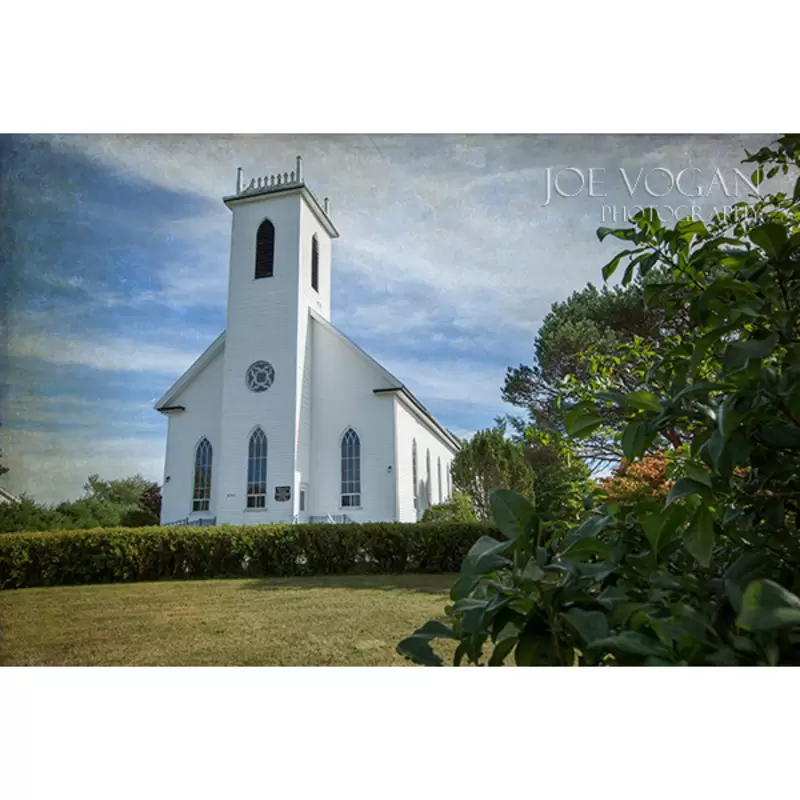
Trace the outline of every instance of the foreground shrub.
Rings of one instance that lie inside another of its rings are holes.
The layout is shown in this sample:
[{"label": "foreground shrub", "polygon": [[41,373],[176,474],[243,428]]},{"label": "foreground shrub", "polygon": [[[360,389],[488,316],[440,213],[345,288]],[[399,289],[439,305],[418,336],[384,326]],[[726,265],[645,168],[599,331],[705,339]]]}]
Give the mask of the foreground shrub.
[{"label": "foreground shrub", "polygon": [[[404,656],[425,664],[442,663],[428,643],[441,637],[459,640],[454,662],[500,664],[513,653],[516,664],[800,665],[800,263],[800,135],[791,135],[745,159],[759,165],[751,178],[755,185],[792,169],[793,192],[763,193],[706,223],[686,217],[667,229],[652,208],[633,216],[634,228],[598,230],[600,240],[612,235],[630,245],[603,268],[606,279],[625,261],[624,285],[658,267],[659,281],[644,283],[643,300],[648,309],[662,309],[666,321],[684,317],[691,327],[666,339],[622,345],[613,353],[589,353],[583,400],[567,410],[564,423],[570,436],[584,439],[603,427],[615,433],[627,463],[641,463],[657,451],[669,451],[671,489],[620,494],[597,503],[579,526],[548,535],[532,505],[517,493],[499,492],[491,496],[492,511],[503,538],[483,537],[470,549],[446,610],[453,625],[431,620],[397,647]],[[639,366],[624,392],[609,387],[610,376],[632,352]]]},{"label": "foreground shrub", "polygon": [[319,525],[221,526],[213,528],[182,527],[120,528],[90,531],[8,534],[0,538],[0,589],[58,585],[203,578],[297,576],[362,572],[389,573],[406,572],[455,573],[474,542],[493,529],[483,524],[421,524],[375,523],[359,525]]},{"label": "foreground shrub", "polygon": [[[451,604],[445,607],[448,623],[432,619],[396,646],[399,653],[415,663],[436,667],[444,662],[429,644],[438,638],[458,641],[452,664],[501,666],[512,657],[517,666],[628,665],[800,665],[800,598],[784,587],[793,582],[793,572],[770,554],[746,547],[734,550],[714,568],[699,570],[680,530],[655,514],[640,525],[626,510],[592,514],[583,524],[568,532],[544,528],[533,506],[518,494],[499,489],[490,498],[499,534],[482,536],[472,547],[450,592]],[[681,511],[667,515],[679,520]]]}]

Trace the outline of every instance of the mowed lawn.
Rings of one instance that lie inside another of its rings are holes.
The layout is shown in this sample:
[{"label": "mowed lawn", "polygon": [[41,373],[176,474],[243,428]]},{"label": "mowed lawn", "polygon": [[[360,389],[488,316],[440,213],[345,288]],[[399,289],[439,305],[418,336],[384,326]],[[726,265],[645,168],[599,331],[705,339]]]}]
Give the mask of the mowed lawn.
[{"label": "mowed lawn", "polygon": [[[430,618],[443,618],[447,595],[456,575],[363,575],[253,580],[213,580],[35,588],[0,591],[0,665],[71,665],[75,666],[136,665],[208,666],[311,665],[402,665],[408,663],[394,651],[397,643]],[[454,648],[444,646],[436,648],[446,658]]]}]

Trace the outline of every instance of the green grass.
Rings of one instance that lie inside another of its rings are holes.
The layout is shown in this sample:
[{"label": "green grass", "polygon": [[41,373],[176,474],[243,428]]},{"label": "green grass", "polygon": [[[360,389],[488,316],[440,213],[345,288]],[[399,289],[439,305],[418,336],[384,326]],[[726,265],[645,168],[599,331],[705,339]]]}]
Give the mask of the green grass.
[{"label": "green grass", "polygon": [[[208,666],[261,665],[400,665],[408,663],[394,652],[396,643],[430,618],[441,617],[455,576],[406,574],[387,576],[360,575],[252,580],[218,580],[33,588],[0,592],[0,665],[63,665],[86,666],[137,665]],[[444,657],[452,648],[441,648]]]}]

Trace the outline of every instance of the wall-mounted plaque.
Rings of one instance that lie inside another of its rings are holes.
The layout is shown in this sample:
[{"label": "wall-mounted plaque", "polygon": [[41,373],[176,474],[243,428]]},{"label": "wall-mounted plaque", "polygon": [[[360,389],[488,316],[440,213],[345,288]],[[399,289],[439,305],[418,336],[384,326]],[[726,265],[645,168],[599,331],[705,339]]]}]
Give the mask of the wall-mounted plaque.
[{"label": "wall-mounted plaque", "polygon": [[283,502],[291,500],[291,486],[275,486],[275,500],[279,502]]}]

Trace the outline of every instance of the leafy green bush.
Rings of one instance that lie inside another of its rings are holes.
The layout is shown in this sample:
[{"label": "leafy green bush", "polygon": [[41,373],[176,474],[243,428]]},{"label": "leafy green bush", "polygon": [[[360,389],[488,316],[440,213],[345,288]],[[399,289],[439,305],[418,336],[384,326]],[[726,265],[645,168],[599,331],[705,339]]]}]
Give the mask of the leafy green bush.
[{"label": "leafy green bush", "polygon": [[[575,523],[584,510],[583,499],[591,490],[590,471],[569,440],[557,431],[547,431],[529,427],[519,427],[515,425],[517,433],[513,438],[522,444],[525,460],[533,474],[536,499],[535,504],[537,511],[543,520],[561,520]],[[508,419],[513,425],[519,421]]]},{"label": "leafy green bush", "polygon": [[160,517],[161,491],[158,484],[146,481],[141,475],[103,482],[97,475],[90,475],[84,489],[87,496],[73,501],[66,501],[54,506],[40,504],[24,496],[16,503],[0,504],[0,533],[33,531],[78,530],[118,527],[140,527],[157,525]]},{"label": "leafy green bush", "polygon": [[84,530],[98,528],[109,528],[123,525],[127,527],[135,527],[144,520],[150,525],[158,523],[142,509],[134,505],[126,506],[90,497],[61,503],[54,507],[39,504],[29,498],[23,497],[19,502],[0,505],[0,533],[35,531],[70,530]]},{"label": "leafy green bush", "polygon": [[453,485],[456,492],[467,494],[471,499],[475,514],[479,520],[486,521],[489,517],[489,497],[492,490],[498,488],[507,488],[518,492],[533,501],[535,497],[534,476],[524,458],[521,445],[505,436],[504,425],[476,432],[470,440],[462,440],[460,449],[454,458],[451,467]]},{"label": "leafy green bush", "polygon": [[[791,195],[779,190],[738,204],[709,222],[684,218],[668,229],[651,209],[635,215],[632,228],[598,230],[600,240],[612,235],[630,245],[603,268],[606,279],[626,260],[623,284],[659,268],[660,280],[644,286],[647,307],[661,309],[666,323],[679,316],[689,322],[682,331],[658,341],[623,343],[612,353],[590,353],[580,387],[586,397],[567,411],[564,424],[571,437],[586,437],[603,427],[614,433],[627,461],[636,462],[654,451],[669,451],[671,487],[667,495],[640,493],[601,500],[580,524],[568,530],[545,531],[534,508],[519,495],[504,490],[491,495],[492,514],[504,538],[481,537],[467,555],[447,609],[452,626],[432,620],[398,645],[399,652],[418,663],[441,664],[429,641],[444,637],[459,641],[454,662],[485,663],[484,647],[491,646],[488,665],[499,665],[513,653],[517,664],[771,665],[800,663],[800,305],[800,176]],[[789,135],[745,160],[758,165],[752,179],[755,185],[800,165],[800,135]],[[636,367],[624,392],[608,378],[619,362],[633,356]]]},{"label": "leafy green bush", "polygon": [[403,572],[454,573],[475,541],[493,528],[482,524],[428,524],[370,523],[361,525],[321,525],[219,526],[214,528],[166,527],[39,533],[11,534],[0,537],[0,589],[36,586],[202,578],[289,576],[348,573],[353,571],[382,573]]},{"label": "leafy green bush", "polygon": [[517,493],[500,490],[493,492],[490,503],[502,537],[481,536],[467,554],[445,610],[451,625],[432,619],[398,645],[397,652],[416,663],[432,667],[444,663],[429,643],[438,638],[458,641],[452,662],[501,667],[512,652],[517,666],[625,665],[741,665],[784,664],[800,665],[800,599],[780,584],[793,574],[765,553],[744,549],[710,573],[699,572],[674,520],[653,517],[638,526],[636,519],[597,513],[568,534],[543,526],[532,505]]},{"label": "leafy green bush", "polygon": [[45,531],[63,529],[72,527],[69,520],[55,509],[37,504],[30,498],[24,496],[17,502],[0,504],[0,534],[22,531]]},{"label": "leafy green bush", "polygon": [[441,523],[448,522],[455,523],[468,523],[477,521],[474,511],[471,497],[467,494],[456,492],[450,499],[440,504],[429,506],[423,512],[422,523]]}]

